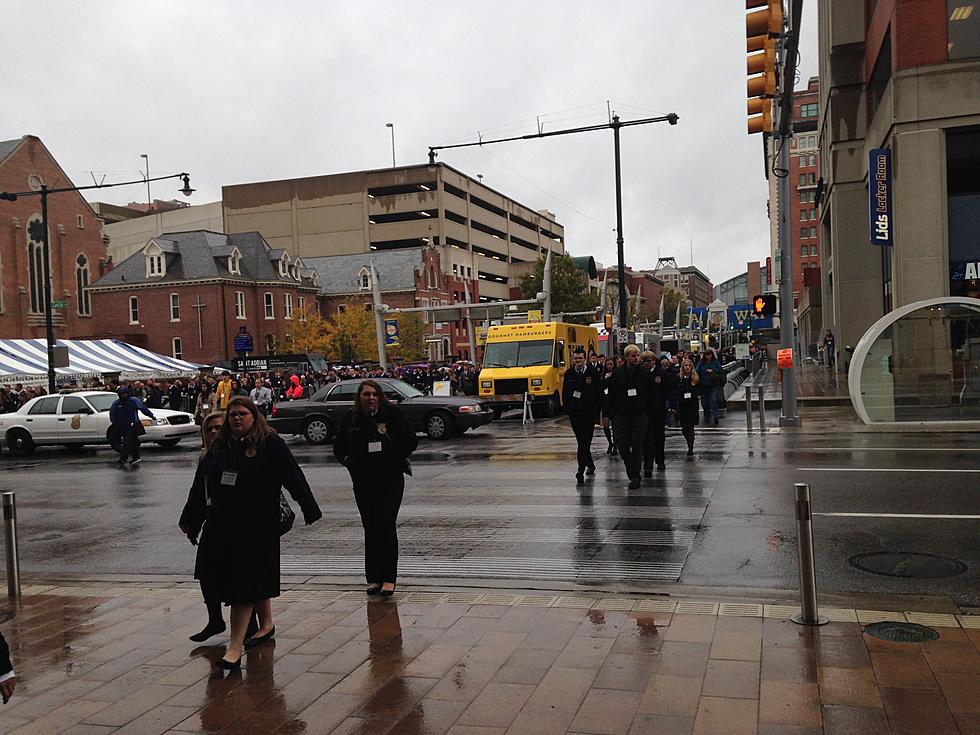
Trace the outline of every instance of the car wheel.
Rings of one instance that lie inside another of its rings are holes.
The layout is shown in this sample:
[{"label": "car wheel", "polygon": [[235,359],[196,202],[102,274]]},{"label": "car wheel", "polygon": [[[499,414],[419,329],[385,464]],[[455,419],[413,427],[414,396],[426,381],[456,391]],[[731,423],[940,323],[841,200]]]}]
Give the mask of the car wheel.
[{"label": "car wheel", "polygon": [[451,415],[444,411],[435,411],[427,417],[425,425],[425,432],[429,438],[437,440],[444,439],[451,437],[453,433],[453,423]]},{"label": "car wheel", "polygon": [[156,442],[160,447],[167,448],[172,448],[176,446],[180,442],[180,438],[173,439],[163,440]]},{"label": "car wheel", "polygon": [[122,452],[122,438],[119,431],[115,427],[111,427],[107,432],[107,440],[113,450],[117,452]]},{"label": "car wheel", "polygon": [[17,429],[12,431],[8,434],[7,441],[8,446],[12,454],[19,456],[26,456],[32,454],[35,448],[35,444],[29,433],[22,429]]},{"label": "car wheel", "polygon": [[304,427],[304,436],[307,442],[316,445],[321,445],[329,442],[332,437],[332,428],[328,420],[318,415],[307,420]]},{"label": "car wheel", "polygon": [[[550,396],[538,405],[541,405],[540,416],[545,418],[554,416],[558,406],[558,402],[554,396]],[[532,411],[533,413],[533,406]]]}]

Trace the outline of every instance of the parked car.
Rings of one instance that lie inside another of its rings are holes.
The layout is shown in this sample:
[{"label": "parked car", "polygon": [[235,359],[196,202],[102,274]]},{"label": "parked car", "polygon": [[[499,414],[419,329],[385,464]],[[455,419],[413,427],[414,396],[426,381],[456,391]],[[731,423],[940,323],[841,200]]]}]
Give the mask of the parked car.
[{"label": "parked car", "polygon": [[[382,378],[377,380],[388,399],[399,406],[417,432],[423,432],[433,439],[443,439],[487,423],[493,419],[493,413],[485,403],[469,397],[428,396],[401,380]],[[355,379],[326,385],[310,398],[277,403],[273,408],[269,423],[281,434],[302,434],[311,444],[322,444],[331,441],[345,414],[352,410],[357,389],[362,381]]]},{"label": "parked car", "polygon": [[[118,397],[116,393],[101,391],[82,391],[70,394],[41,396],[30,400],[16,412],[0,414],[0,442],[16,455],[29,455],[40,445],[64,445],[76,447],[87,444],[109,444],[118,451],[121,447],[118,432],[112,429],[108,409]],[[165,409],[151,409],[157,420],[140,416],[146,432],[141,441],[156,443],[164,447],[173,447],[184,437],[198,435],[199,430],[190,413]]]}]

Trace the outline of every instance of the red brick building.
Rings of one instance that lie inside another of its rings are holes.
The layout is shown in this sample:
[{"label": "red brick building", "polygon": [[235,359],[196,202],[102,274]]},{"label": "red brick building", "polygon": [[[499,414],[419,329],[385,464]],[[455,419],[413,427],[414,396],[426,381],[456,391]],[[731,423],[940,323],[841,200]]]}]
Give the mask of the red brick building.
[{"label": "red brick building", "polygon": [[[378,274],[383,303],[393,308],[404,308],[465,303],[464,287],[468,287],[473,304],[479,301],[479,280],[443,273],[439,248],[422,247],[346,255],[306,258],[306,265],[318,274],[318,283],[321,290],[321,314],[330,317],[352,300],[362,302],[367,309],[372,303],[371,265]],[[429,324],[425,335],[435,341],[429,342],[429,360],[440,361],[456,356],[462,359],[472,359],[469,353],[469,335],[465,320]]]},{"label": "red brick building", "polygon": [[798,305],[802,290],[805,285],[819,285],[821,256],[820,243],[820,230],[816,197],[820,166],[817,128],[819,104],[819,85],[817,77],[810,77],[806,90],[794,92],[793,126],[794,136],[791,140],[790,161],[790,194],[789,229],[793,258],[793,282],[794,306]]},{"label": "red brick building", "polygon": [[[77,191],[51,194],[48,198],[48,233],[51,276],[51,301],[67,301],[65,308],[54,308],[52,315],[56,338],[77,338],[93,336],[94,306],[85,291],[88,284],[98,279],[109,267],[101,222],[85,199]],[[30,238],[31,222],[41,222],[41,196],[19,196],[16,201],[0,201],[0,338],[45,338],[45,303],[44,293],[43,246]],[[70,179],[38,137],[28,135],[19,139],[0,142],[0,191],[12,193],[39,191],[42,184],[52,188],[71,186]]]},{"label": "red brick building", "polygon": [[[649,322],[658,320],[662,295],[664,290],[664,282],[651,271],[633,271],[630,267],[625,267],[626,287],[630,301],[630,313],[637,312],[640,322]],[[616,268],[600,269],[597,274],[601,289],[608,281],[607,304],[614,305],[613,311],[618,315],[618,272]],[[634,301],[638,296],[639,300],[638,307],[634,306]]]},{"label": "red brick building", "polygon": [[287,344],[289,328],[300,315],[316,308],[319,294],[317,274],[283,249],[272,249],[258,233],[221,234],[202,230],[157,236],[90,287],[93,310],[100,314],[93,337],[112,336],[159,353],[194,362],[230,361],[235,355],[234,340],[243,328],[253,338],[254,352],[270,353]]}]

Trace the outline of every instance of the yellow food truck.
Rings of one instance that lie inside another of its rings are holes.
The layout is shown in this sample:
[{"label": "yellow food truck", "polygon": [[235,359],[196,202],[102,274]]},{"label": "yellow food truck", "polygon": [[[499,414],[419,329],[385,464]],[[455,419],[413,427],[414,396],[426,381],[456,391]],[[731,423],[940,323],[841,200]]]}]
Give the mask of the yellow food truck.
[{"label": "yellow food truck", "polygon": [[558,322],[535,322],[531,323],[491,326],[487,333],[483,365],[479,378],[479,398],[488,402],[496,416],[506,409],[522,407],[525,392],[533,402],[543,405],[543,415],[551,415],[561,406],[562,384],[565,370],[572,366],[572,351],[581,345],[587,352],[598,350],[598,331],[591,326]]}]

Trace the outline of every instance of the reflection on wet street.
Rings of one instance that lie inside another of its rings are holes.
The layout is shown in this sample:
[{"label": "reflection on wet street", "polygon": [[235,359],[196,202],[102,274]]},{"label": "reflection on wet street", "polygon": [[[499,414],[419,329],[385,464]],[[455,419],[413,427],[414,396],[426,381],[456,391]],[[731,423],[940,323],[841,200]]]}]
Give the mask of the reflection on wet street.
[{"label": "reflection on wet street", "polygon": [[[886,643],[864,634],[853,610],[826,609],[835,619],[854,618],[818,628],[797,627],[775,607],[628,597],[595,598],[486,591],[399,594],[388,600],[365,599],[364,592],[305,587],[274,601],[278,637],[247,652],[242,670],[225,674],[213,666],[227,640],[221,636],[197,648],[185,636],[198,629],[204,611],[193,585],[82,585],[71,587],[29,586],[5,626],[20,681],[13,700],[0,711],[0,731],[7,735],[215,733],[313,735],[331,733],[460,733],[823,732],[827,733],[952,732],[971,723],[977,667],[980,663],[980,637],[975,630],[938,626],[939,640],[918,644]],[[912,711],[905,705],[913,694],[926,702]]]}]

